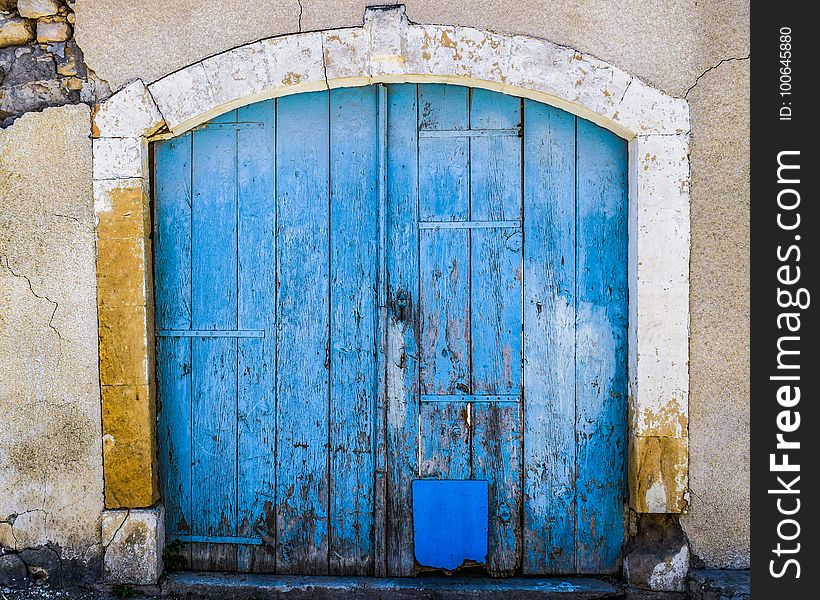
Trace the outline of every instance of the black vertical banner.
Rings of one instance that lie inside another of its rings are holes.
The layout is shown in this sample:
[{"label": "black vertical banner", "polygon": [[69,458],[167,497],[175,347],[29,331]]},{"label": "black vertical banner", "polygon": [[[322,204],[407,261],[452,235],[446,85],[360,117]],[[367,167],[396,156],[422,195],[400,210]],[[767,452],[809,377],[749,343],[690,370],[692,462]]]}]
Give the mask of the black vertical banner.
[{"label": "black vertical banner", "polygon": [[816,311],[820,228],[818,209],[817,180],[820,169],[817,153],[817,100],[811,96],[817,84],[818,70],[815,63],[820,35],[810,11],[811,3],[759,2],[752,3],[751,22],[751,408],[752,412],[751,485],[752,590],[756,598],[800,599],[818,597],[813,578],[818,573],[817,496],[820,456],[817,383],[820,376]]}]

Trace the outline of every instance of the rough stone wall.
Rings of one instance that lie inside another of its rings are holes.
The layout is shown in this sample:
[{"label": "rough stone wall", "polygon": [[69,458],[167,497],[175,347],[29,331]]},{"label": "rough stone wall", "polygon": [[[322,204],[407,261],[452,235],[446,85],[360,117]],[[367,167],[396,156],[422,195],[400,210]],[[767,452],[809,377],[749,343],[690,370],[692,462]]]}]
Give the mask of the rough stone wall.
[{"label": "rough stone wall", "polygon": [[[691,497],[689,513],[681,520],[694,552],[709,567],[746,567],[749,561],[748,424],[748,136],[748,0],[711,3],[693,0],[555,1],[525,0],[514,3],[501,0],[406,0],[408,18],[416,22],[466,25],[545,38],[602,58],[673,95],[690,100],[692,120],[692,202],[690,452]],[[74,39],[84,52],[87,76],[59,74],[55,43],[29,42],[7,46],[0,56],[14,55],[14,62],[39,57],[49,68],[17,70],[0,61],[6,78],[0,86],[0,102],[4,102],[29,74],[38,74],[28,81],[58,81],[66,88],[71,77],[85,81],[89,94],[65,94],[15,110],[2,115],[7,121],[24,111],[41,109],[44,104],[90,102],[109,93],[92,73],[108,81],[113,91],[136,78],[149,82],[204,57],[261,38],[293,32],[361,24],[367,0],[221,0],[205,3],[193,0],[164,3],[159,11],[155,0],[77,0],[68,4],[75,12]],[[4,161],[4,180],[28,171],[32,156],[39,152],[57,164],[75,159],[37,141],[57,130],[52,110],[43,119],[26,116],[7,131],[22,148]],[[21,289],[14,303],[20,324],[14,329],[0,321],[14,348],[36,348],[43,334],[56,335],[41,318],[39,305]],[[76,302],[93,282],[93,267],[87,275],[55,273],[51,263],[35,263],[19,271],[12,259],[11,268],[50,286],[72,275],[74,287],[32,290],[56,301]],[[19,257],[63,255],[64,240],[48,235],[29,222],[14,222],[13,236],[41,235],[39,247],[22,247]],[[24,197],[39,197],[43,215],[60,196],[50,194],[46,174],[27,180]],[[67,413],[28,413],[34,428],[71,427]],[[93,355],[76,353],[71,364],[81,372],[96,367],[96,344]],[[93,233],[70,240],[80,257],[93,252]],[[0,0],[4,31],[9,19],[18,19],[13,0]],[[21,411],[7,399],[25,397],[16,392],[9,398],[1,387],[0,411]],[[11,282],[21,282],[0,264],[4,299]],[[15,506],[38,506],[23,493],[11,495]],[[49,377],[64,377],[65,364],[48,364]],[[0,454],[9,440],[9,429],[0,426]],[[50,529],[69,539],[71,527],[65,523]],[[42,459],[57,460],[48,453],[62,454],[54,444],[40,454]],[[96,324],[87,322],[82,334],[96,336]],[[101,471],[84,480],[101,487]],[[0,456],[0,484],[8,480]],[[99,415],[96,429],[88,435],[99,441]],[[11,357],[2,354],[1,365],[11,364]],[[0,498],[0,521],[7,509]],[[0,542],[8,528],[0,522]],[[18,252],[14,239],[5,246]],[[8,238],[3,220],[0,233]],[[69,319],[63,326],[78,326]]]},{"label": "rough stone wall", "polygon": [[102,470],[97,332],[94,214],[91,198],[90,109],[85,105],[54,108],[22,116],[13,126],[0,133],[0,556],[7,565],[26,563],[29,576],[54,582],[99,572],[101,550]]},{"label": "rough stone wall", "polygon": [[0,0],[0,127],[6,127],[22,114],[52,106],[81,103],[93,103],[110,94],[107,84],[100,81],[85,65],[82,52],[73,37],[75,20],[73,9],[74,0]]}]

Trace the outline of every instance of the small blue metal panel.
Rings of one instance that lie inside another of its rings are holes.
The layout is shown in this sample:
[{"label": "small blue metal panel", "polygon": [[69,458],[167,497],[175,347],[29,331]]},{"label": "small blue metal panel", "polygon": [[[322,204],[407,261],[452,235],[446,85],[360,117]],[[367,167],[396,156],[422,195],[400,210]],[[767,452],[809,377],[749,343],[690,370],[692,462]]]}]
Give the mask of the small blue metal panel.
[{"label": "small blue metal panel", "polygon": [[415,558],[418,563],[424,566],[453,570],[467,561],[486,564],[488,552],[488,482],[472,480],[415,480],[412,484]]}]

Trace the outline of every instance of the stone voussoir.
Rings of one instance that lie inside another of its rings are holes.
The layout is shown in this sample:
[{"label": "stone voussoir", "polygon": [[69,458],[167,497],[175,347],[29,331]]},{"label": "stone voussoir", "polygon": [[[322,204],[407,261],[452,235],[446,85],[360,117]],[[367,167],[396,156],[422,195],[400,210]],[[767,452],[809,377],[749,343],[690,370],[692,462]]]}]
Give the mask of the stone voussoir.
[{"label": "stone voussoir", "polygon": [[105,138],[101,137],[93,140],[93,167],[92,171],[94,180],[132,178],[141,178],[145,170],[144,165],[147,159],[147,150],[144,138],[136,137],[127,137]]},{"label": "stone voussoir", "polygon": [[177,134],[241,104],[304,91],[375,82],[421,81],[459,82],[470,85],[517,92],[535,99],[552,103],[609,128],[627,139],[638,135],[686,133],[689,129],[688,105],[685,100],[673,98],[597,58],[537,38],[499,34],[466,27],[410,24],[403,7],[367,9],[364,27],[296,34],[267,39],[221,53],[157,80],[148,86],[171,131]]},{"label": "stone voussoir", "polygon": [[163,119],[147,88],[141,80],[137,80],[125,86],[100,105],[94,116],[92,135],[99,138],[112,137],[137,138],[149,135],[162,126]]}]

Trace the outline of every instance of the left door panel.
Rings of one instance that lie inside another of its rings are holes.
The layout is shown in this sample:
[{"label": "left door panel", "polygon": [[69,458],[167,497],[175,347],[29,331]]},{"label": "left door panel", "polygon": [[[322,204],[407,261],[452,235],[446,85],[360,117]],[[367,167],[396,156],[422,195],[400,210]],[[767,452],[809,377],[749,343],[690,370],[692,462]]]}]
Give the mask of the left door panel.
[{"label": "left door panel", "polygon": [[373,574],[373,413],[376,385],[375,349],[378,230],[372,212],[378,210],[377,89],[360,88],[306,94],[258,103],[227,113],[183,136],[156,144],[154,177],[154,228],[160,471],[168,540],[180,539],[189,569],[311,574]]}]

